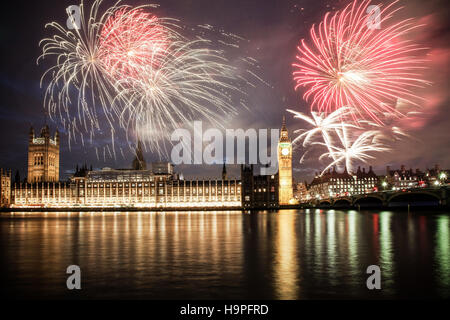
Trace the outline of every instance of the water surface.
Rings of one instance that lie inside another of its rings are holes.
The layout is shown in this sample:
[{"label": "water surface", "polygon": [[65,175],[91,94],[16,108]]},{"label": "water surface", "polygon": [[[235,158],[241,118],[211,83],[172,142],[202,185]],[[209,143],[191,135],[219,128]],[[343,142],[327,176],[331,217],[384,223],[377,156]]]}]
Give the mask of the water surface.
[{"label": "water surface", "polygon": [[[450,298],[450,214],[443,212],[412,212],[312,210],[300,211],[288,210],[274,213],[243,214],[239,212],[139,213],[2,213],[0,217],[1,295],[11,298],[64,299],[335,299]],[[79,265],[82,271],[82,290],[77,292],[66,290],[66,268],[70,265]],[[366,268],[370,265],[379,265],[382,272],[382,290],[370,292],[366,286]]]}]

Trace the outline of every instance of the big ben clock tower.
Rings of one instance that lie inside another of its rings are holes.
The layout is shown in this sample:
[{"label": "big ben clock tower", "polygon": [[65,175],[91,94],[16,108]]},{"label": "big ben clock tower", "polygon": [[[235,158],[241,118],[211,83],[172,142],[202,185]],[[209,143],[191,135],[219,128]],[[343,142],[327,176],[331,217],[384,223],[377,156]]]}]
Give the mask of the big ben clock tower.
[{"label": "big ben clock tower", "polygon": [[278,146],[278,152],[279,174],[279,201],[280,205],[285,205],[290,204],[290,201],[293,200],[292,172],[292,144],[290,138],[289,140],[288,131],[286,127],[286,120],[283,116],[283,123],[280,135],[280,140]]}]

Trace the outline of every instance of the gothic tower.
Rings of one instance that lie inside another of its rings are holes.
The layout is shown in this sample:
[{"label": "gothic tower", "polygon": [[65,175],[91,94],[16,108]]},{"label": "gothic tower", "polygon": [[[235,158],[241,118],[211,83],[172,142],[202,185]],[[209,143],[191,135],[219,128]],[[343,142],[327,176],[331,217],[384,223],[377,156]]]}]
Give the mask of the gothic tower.
[{"label": "gothic tower", "polygon": [[288,131],[286,127],[286,120],[283,116],[283,121],[278,148],[279,177],[279,201],[280,205],[288,205],[293,198],[292,171],[292,144],[290,138],[289,140]]},{"label": "gothic tower", "polygon": [[222,175],[222,180],[227,180],[227,174],[226,163],[225,160],[223,164]]},{"label": "gothic tower", "polygon": [[146,170],[147,168],[145,159],[143,155],[142,144],[140,140],[138,140],[137,148],[136,148],[135,152],[136,154],[134,159],[132,163],[132,169],[135,170]]},{"label": "gothic tower", "polygon": [[7,171],[2,168],[0,168],[0,208],[4,207],[8,207],[11,203],[11,171]]},{"label": "gothic tower", "polygon": [[60,146],[60,141],[59,132],[56,130],[54,137],[50,137],[50,130],[47,124],[42,129],[39,137],[36,137],[33,127],[30,128],[29,136],[28,159],[28,171],[27,180],[29,183],[42,182],[55,182],[59,181]]}]

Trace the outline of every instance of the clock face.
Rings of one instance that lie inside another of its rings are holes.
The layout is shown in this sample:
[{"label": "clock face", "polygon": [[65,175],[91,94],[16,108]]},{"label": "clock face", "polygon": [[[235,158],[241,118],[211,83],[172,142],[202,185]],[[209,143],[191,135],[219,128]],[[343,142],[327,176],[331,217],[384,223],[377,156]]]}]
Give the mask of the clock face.
[{"label": "clock face", "polygon": [[289,149],[287,148],[283,148],[282,151],[282,155],[286,156],[289,155]]}]

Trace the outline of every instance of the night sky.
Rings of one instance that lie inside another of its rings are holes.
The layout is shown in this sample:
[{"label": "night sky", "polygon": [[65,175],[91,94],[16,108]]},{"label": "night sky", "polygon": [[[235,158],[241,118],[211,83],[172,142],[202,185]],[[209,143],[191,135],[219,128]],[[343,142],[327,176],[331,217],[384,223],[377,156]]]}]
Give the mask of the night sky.
[{"label": "night sky", "polygon": [[[156,11],[156,15],[180,19],[185,26],[208,24],[243,37],[248,40],[240,49],[242,56],[251,56],[259,61],[259,74],[271,87],[259,82],[255,88],[248,88],[249,110],[241,110],[239,115],[232,123],[232,128],[279,128],[286,108],[307,112],[309,106],[302,98],[302,91],[295,92],[292,77],[292,66],[296,53],[296,47],[300,39],[306,37],[312,24],[320,22],[326,12],[343,8],[349,1],[306,0],[302,1],[246,0],[179,0],[143,1],[125,0],[124,4],[137,5],[148,3],[157,3],[161,5]],[[38,131],[44,123],[43,92],[38,83],[45,68],[36,65],[36,59],[40,54],[39,41],[50,33],[43,28],[46,22],[57,21],[64,25],[67,18],[65,7],[79,3],[75,0],[41,1],[10,1],[2,10],[0,25],[1,62],[0,75],[0,134],[0,167],[19,170],[22,178],[26,175],[27,147],[28,132],[31,123]],[[404,140],[394,145],[394,151],[380,155],[372,164],[380,175],[384,172],[386,164],[396,168],[402,164],[412,168],[427,168],[437,163],[450,170],[450,117],[448,112],[449,98],[449,7],[446,0],[403,0],[404,9],[401,15],[417,18],[418,23],[427,24],[413,35],[427,50],[428,68],[425,78],[434,83],[422,93],[427,99],[422,108],[420,117],[403,125],[414,138]],[[115,159],[98,159],[92,147],[82,147],[78,143],[68,148],[67,137],[63,132],[61,152],[61,176],[68,177],[78,163],[92,164],[94,168],[110,167],[129,168],[133,155],[128,153],[125,160],[120,156]],[[300,148],[294,152],[294,175],[298,180],[311,179],[314,173],[324,167],[314,155],[303,164],[298,163],[304,151]],[[219,176],[220,166],[201,167],[197,166],[177,168],[185,173],[185,177],[196,176]],[[303,123],[287,116],[289,130],[302,128]],[[158,155],[146,151],[147,162],[158,160]],[[61,123],[49,121],[52,132]],[[236,167],[230,171],[237,177],[238,172]],[[112,5],[114,1],[104,1]]]}]

